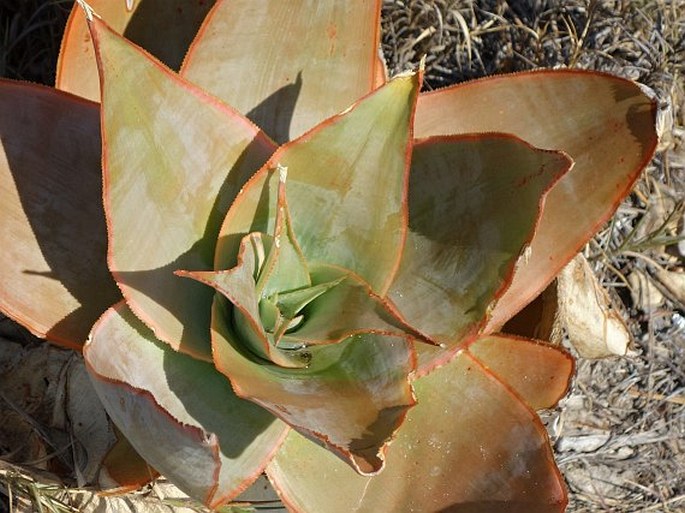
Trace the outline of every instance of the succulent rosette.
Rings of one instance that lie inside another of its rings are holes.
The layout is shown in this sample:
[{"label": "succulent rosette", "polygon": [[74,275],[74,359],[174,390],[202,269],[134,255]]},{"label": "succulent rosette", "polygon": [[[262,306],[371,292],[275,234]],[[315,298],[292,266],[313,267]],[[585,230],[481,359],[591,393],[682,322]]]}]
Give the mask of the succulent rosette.
[{"label": "succulent rosette", "polygon": [[[562,70],[494,77],[421,94],[422,70],[387,78],[378,55],[380,2],[232,0],[214,3],[173,1],[161,13],[144,0],[128,10],[124,2],[100,0],[72,13],[62,48],[57,85],[66,91],[6,81],[0,83],[2,250],[0,254],[0,309],[42,337],[82,350],[96,390],[113,421],[144,460],[192,496],[214,508],[233,499],[265,471],[289,509],[313,512],[447,511],[564,511],[567,495],[536,409],[552,407],[565,393],[574,367],[570,355],[555,346],[500,331],[508,320],[535,298],[614,210],[653,154],[655,105],[634,83],[600,73]],[[148,474],[123,439],[105,464],[121,484],[142,483]],[[141,41],[180,71],[174,72],[120,33]]]}]

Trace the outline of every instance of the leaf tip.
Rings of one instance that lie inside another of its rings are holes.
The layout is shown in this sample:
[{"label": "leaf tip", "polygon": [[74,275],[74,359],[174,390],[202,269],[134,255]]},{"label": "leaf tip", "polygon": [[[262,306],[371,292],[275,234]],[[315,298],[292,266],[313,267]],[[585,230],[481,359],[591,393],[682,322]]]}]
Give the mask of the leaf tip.
[{"label": "leaf tip", "polygon": [[84,0],[76,0],[77,4],[81,7],[88,22],[92,22],[95,17],[100,18],[95,12],[91,6]]},{"label": "leaf tip", "polygon": [[284,166],[279,163],[278,165],[277,163],[277,169],[279,173],[279,181],[281,184],[285,184],[287,179],[288,170],[287,166]]}]

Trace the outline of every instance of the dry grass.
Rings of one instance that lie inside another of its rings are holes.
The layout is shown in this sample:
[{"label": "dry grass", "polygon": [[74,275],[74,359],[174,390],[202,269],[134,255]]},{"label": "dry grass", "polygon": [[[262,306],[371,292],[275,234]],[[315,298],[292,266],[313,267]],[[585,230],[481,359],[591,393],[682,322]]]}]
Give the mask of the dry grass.
[{"label": "dry grass", "polygon": [[[682,232],[685,188],[685,0],[519,0],[385,0],[383,8],[383,46],[390,70],[399,71],[416,64],[426,54],[426,88],[435,88],[490,74],[535,68],[565,66],[604,70],[642,82],[656,91],[662,112],[662,141],[658,154],[633,192],[624,202],[613,219],[585,249],[598,274],[626,316],[635,341],[628,357],[601,361],[580,361],[573,390],[558,410],[548,416],[559,464],[571,490],[570,513],[607,511],[620,513],[685,511],[685,297],[663,280],[662,270],[682,271],[685,248],[676,249]],[[2,75],[51,83],[59,38],[69,0],[25,1],[0,0],[0,71]],[[640,289],[665,296],[660,303],[639,297]]]}]

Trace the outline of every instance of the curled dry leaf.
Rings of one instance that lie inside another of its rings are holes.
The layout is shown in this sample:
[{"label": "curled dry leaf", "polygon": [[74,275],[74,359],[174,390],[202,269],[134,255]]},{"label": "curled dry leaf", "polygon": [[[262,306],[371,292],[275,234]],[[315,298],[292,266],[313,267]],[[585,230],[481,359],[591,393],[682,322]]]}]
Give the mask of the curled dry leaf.
[{"label": "curled dry leaf", "polygon": [[[565,329],[571,343],[582,357],[595,358],[625,354],[630,340],[630,334],[620,315],[611,308],[611,301],[606,292],[601,286],[584,256],[579,253],[564,269],[557,278],[558,312],[555,323],[561,328]],[[560,333],[560,329],[555,329],[556,337]]]},{"label": "curled dry leaf", "polygon": [[669,271],[659,267],[655,272],[655,277],[659,284],[662,285],[669,298],[677,302],[682,306],[685,306],[685,272]]},{"label": "curled dry leaf", "polygon": [[636,268],[627,278],[631,288],[631,296],[633,303],[643,311],[647,313],[654,311],[662,305],[664,300],[664,296],[659,289],[653,282],[651,278],[642,270]]},{"label": "curled dry leaf", "polygon": [[584,256],[580,253],[566,266],[558,276],[535,300],[504,326],[503,332],[548,341],[556,345],[561,344],[566,333],[571,344],[582,358],[598,358],[625,354],[630,340],[630,334],[621,317],[611,306],[611,300],[600,284]]}]

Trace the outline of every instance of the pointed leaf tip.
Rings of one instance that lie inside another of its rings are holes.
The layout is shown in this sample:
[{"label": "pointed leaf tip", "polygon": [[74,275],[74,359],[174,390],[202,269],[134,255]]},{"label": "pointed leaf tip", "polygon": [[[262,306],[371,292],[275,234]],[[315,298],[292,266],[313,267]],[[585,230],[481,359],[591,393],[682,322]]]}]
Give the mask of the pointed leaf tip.
[{"label": "pointed leaf tip", "polygon": [[[381,0],[347,0],[343,2],[313,2],[309,0],[289,0],[285,2],[266,0],[231,0],[217,3],[206,19],[187,54],[181,73],[199,86],[239,109],[281,144],[294,139],[370,92],[374,87],[378,69],[377,51],[380,45],[380,22]],[[226,80],[226,77],[240,77],[240,80]]]},{"label": "pointed leaf tip", "polygon": [[[428,137],[415,143],[408,192],[409,227],[400,267],[388,295],[408,321],[451,351],[477,330],[486,318],[492,303],[507,285],[517,261],[534,234],[543,199],[550,187],[568,171],[571,162],[565,154],[535,148],[512,135],[490,133],[484,134]],[[421,369],[440,358],[440,351],[422,344],[418,349]]]},{"label": "pointed leaf tip", "polygon": [[83,11],[87,21],[92,21],[94,16],[97,16],[94,11],[92,7],[84,0],[76,0],[76,3],[80,6]]},{"label": "pointed leaf tip", "polygon": [[381,511],[454,512],[485,513],[501,512],[534,513],[563,513],[567,500],[563,480],[555,464],[544,426],[531,410],[466,352],[462,352],[449,363],[429,375],[414,382],[419,403],[407,414],[407,420],[388,449],[386,468],[376,476],[361,476],[315,444],[292,431],[267,468],[267,473],[286,505],[294,511],[325,511],[331,513],[375,513]]},{"label": "pointed leaf tip", "polygon": [[212,292],[208,287],[172,274],[175,269],[211,269],[220,223],[244,182],[263,164],[274,149],[273,143],[242,115],[181,78],[148,54],[118,34],[103,21],[95,19],[90,23],[102,84],[102,108],[104,198],[109,240],[109,267],[131,309],[154,331],[157,337],[178,350],[210,362],[209,331]]},{"label": "pointed leaf tip", "polygon": [[68,18],[61,44],[56,72],[55,83],[56,88],[99,102],[100,92],[96,62],[89,32],[89,18],[96,17],[103,19],[116,31],[142,47],[157,57],[174,70],[178,69],[192,39],[196,34],[204,17],[216,0],[131,0],[130,8],[121,0],[88,0],[87,2],[75,3]]},{"label": "pointed leaf tip", "polygon": [[634,82],[600,72],[567,69],[563,70],[543,70],[491,77],[461,84],[421,95],[417,109],[416,130],[418,136],[496,131],[514,134],[538,147],[564,150],[575,162],[575,167],[551,191],[531,245],[532,250],[528,262],[517,269],[512,283],[495,307],[487,331],[495,331],[541,292],[552,279],[611,215],[653,155],[657,142],[655,127],[656,105]]},{"label": "pointed leaf tip", "polygon": [[221,231],[215,264],[220,269],[234,266],[240,239],[244,234],[256,231],[271,234],[277,211],[274,201],[264,201],[265,197],[276,198],[278,178],[274,172],[278,164],[288,167],[288,195],[293,228],[307,261],[337,265],[351,270],[367,281],[375,292],[382,295],[388,287],[396,271],[405,239],[407,218],[406,191],[411,153],[412,123],[421,77],[413,73],[392,80],[337,115],[330,118],[298,139],[281,147],[270,160],[248,183],[228,212]]}]

